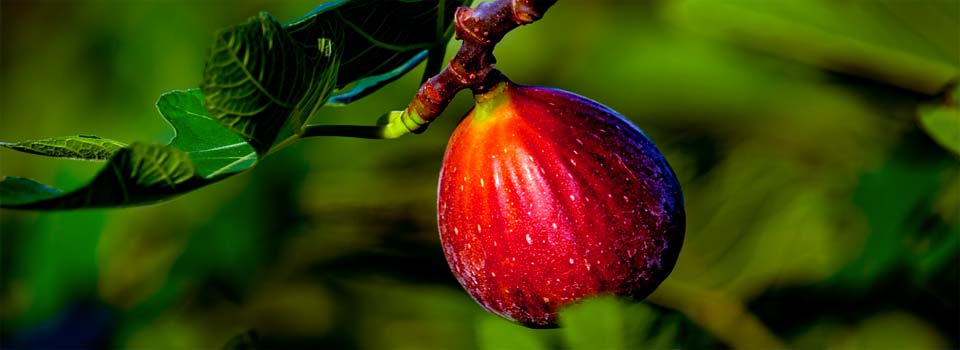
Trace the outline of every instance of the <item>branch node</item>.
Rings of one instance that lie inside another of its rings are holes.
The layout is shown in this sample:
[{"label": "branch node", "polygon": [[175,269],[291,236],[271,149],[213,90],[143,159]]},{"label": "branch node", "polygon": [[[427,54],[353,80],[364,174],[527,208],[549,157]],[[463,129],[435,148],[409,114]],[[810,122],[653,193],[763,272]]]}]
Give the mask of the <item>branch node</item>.
[{"label": "branch node", "polygon": [[485,36],[480,35],[480,29],[475,20],[471,21],[474,9],[466,7],[459,7],[456,11],[454,18],[454,23],[456,38],[465,42],[471,42],[483,44],[489,42],[485,37],[489,32],[484,30]]},{"label": "branch node", "polygon": [[541,18],[542,14],[536,10],[532,0],[513,0],[511,5],[514,20],[520,25],[524,25],[529,24]]},{"label": "branch node", "polygon": [[494,70],[496,60],[493,54],[493,49],[506,33],[521,25],[532,23],[542,17],[542,14],[557,0],[496,0],[491,2],[481,3],[476,8],[460,7],[455,11],[454,24],[456,38],[464,42],[446,68],[423,83],[414,98],[403,112],[399,120],[408,131],[419,134],[440,114],[459,91],[468,88],[479,92],[492,86],[487,75]]}]

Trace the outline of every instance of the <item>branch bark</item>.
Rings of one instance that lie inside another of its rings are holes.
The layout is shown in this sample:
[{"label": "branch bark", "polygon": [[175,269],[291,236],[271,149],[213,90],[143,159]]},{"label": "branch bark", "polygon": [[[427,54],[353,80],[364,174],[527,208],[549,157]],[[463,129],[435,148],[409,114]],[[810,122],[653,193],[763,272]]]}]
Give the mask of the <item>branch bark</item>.
[{"label": "branch bark", "polygon": [[483,84],[493,70],[496,60],[493,54],[494,47],[509,31],[540,19],[544,13],[556,0],[500,0],[481,4],[474,8],[461,7],[455,12],[455,22],[456,38],[464,43],[444,70],[426,81],[400,117],[403,123],[410,132],[417,133],[424,131],[430,122],[436,118],[459,91],[470,88],[481,92],[492,84]]}]

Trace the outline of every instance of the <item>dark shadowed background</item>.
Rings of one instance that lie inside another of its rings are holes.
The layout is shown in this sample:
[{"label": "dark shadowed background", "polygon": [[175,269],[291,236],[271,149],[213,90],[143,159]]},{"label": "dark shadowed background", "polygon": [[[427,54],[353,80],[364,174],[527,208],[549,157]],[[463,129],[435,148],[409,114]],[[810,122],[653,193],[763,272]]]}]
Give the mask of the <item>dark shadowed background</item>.
[{"label": "dark shadowed background", "polygon": [[[937,82],[909,72],[927,67],[955,76],[960,63],[960,2],[955,0],[657,1],[559,1],[540,22],[512,31],[497,49],[498,68],[518,83],[559,87],[595,99],[628,116],[656,142],[674,168],[684,188],[688,220],[687,239],[674,274],[643,304],[601,299],[564,312],[565,329],[527,330],[485,312],[461,289],[447,268],[438,239],[435,211],[437,177],[447,138],[472,102],[464,91],[425,134],[388,141],[324,138],[304,140],[268,157],[250,172],[158,205],[123,209],[58,212],[0,211],[0,342],[6,348],[215,349],[251,329],[265,348],[330,347],[376,349],[725,348],[786,346],[797,349],[941,349],[958,347],[960,168],[957,155],[942,147],[917,120],[918,105],[940,103],[944,96],[921,88]],[[173,134],[153,105],[164,91],[198,86],[214,32],[265,10],[284,22],[311,10],[315,1],[55,0],[2,0],[0,14],[0,140],[11,141],[88,133],[123,141],[166,142]],[[84,184],[102,164],[48,159],[0,149],[1,174],[30,177],[65,189]],[[404,107],[417,89],[421,67],[368,98],[344,108],[325,108],[313,119],[331,123],[371,124],[385,111]]]}]

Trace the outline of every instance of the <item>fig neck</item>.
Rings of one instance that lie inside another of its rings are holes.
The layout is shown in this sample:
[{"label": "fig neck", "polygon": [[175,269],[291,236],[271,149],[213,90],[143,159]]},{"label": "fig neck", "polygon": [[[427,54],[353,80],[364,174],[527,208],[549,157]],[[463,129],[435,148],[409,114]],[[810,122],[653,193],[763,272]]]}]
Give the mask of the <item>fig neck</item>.
[{"label": "fig neck", "polygon": [[513,83],[506,79],[502,79],[482,93],[475,93],[474,98],[476,106],[474,113],[475,120],[485,120],[495,115],[497,109],[508,104],[511,100],[511,90],[517,87]]}]

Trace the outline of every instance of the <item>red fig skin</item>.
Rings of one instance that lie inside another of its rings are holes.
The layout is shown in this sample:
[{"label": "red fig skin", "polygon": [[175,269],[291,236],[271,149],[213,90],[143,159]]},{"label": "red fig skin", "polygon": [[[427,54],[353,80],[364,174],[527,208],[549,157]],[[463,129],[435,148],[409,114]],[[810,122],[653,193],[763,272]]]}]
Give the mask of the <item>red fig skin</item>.
[{"label": "red fig skin", "polygon": [[477,96],[477,107],[462,120],[449,140],[440,175],[438,209],[439,232],[446,258],[458,281],[480,305],[501,316],[532,328],[557,327],[557,309],[594,295],[613,294],[642,300],[668,276],[677,260],[684,236],[685,218],[682,194],[676,176],[660,152],[641,130],[611,109],[589,99],[557,89],[516,85],[505,81],[486,93]]}]

